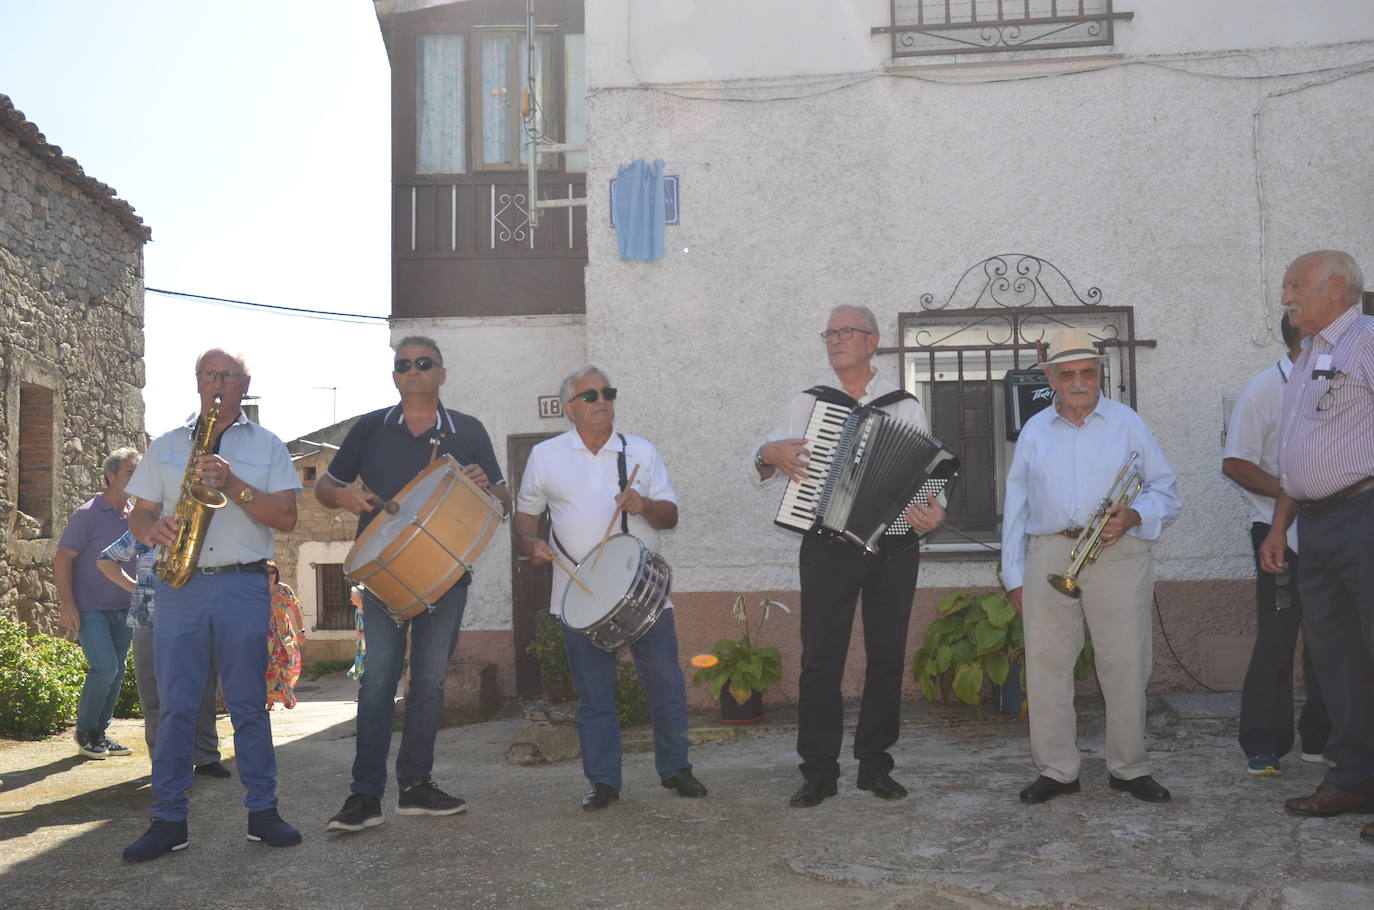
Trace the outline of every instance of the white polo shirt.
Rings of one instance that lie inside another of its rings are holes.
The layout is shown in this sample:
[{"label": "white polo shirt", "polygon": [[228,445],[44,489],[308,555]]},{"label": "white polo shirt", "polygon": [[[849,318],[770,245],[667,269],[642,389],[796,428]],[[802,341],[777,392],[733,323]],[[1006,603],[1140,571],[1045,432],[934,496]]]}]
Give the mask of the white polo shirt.
[{"label": "white polo shirt", "polygon": [[[1239,395],[1231,414],[1222,458],[1237,458],[1253,464],[1272,476],[1279,476],[1278,458],[1279,436],[1285,385],[1294,365],[1286,357],[1253,378]],[[1250,521],[1272,525],[1275,499],[1252,492],[1236,484],[1246,501]],[[1290,549],[1297,553],[1297,522],[1293,522],[1288,529],[1287,542]]]},{"label": "white polo shirt", "polygon": [[[550,544],[566,562],[569,556],[579,563],[598,546],[616,509],[614,501],[619,492],[618,455],[622,447],[620,436],[614,432],[606,444],[595,455],[588,450],[575,428],[535,446],[527,462],[516,504],[517,511],[534,517],[549,509],[553,531],[566,554],[551,539]],[[643,498],[678,503],[669,480],[665,465],[654,446],[643,438],[625,433],[626,477],[639,469],[632,486]],[[661,533],[640,516],[628,516],[628,531],[654,553],[659,551]],[[550,609],[555,616],[560,616],[564,594],[569,582],[567,573],[555,570],[552,579]],[[612,533],[622,533],[619,519]]]}]

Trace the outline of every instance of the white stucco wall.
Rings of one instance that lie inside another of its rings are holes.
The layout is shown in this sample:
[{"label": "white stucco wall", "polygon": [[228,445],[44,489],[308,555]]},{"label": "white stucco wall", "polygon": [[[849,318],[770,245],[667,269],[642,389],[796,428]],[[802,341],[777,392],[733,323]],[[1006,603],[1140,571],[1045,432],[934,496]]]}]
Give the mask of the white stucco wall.
[{"label": "white stucco wall", "polygon": [[[515,434],[562,432],[568,425],[565,417],[539,418],[538,396],[556,395],[563,376],[586,361],[583,320],[582,316],[534,316],[455,319],[406,319],[393,322],[391,343],[411,334],[432,336],[443,351],[448,378],[439,395],[446,406],[478,417],[486,427],[503,471],[508,473],[507,438]],[[511,625],[510,543],[508,530],[497,533],[474,567],[474,577],[464,617],[464,628],[476,630],[509,629]]]},{"label": "white stucco wall", "polygon": [[[951,85],[881,72],[851,85],[795,77],[879,67],[887,43],[866,33],[886,16],[886,3],[636,3],[628,16],[623,0],[591,0],[587,6],[590,186],[603,185],[622,161],[663,157],[682,181],[682,225],[668,228],[667,259],[654,264],[619,262],[603,194],[591,193],[586,328],[587,354],[611,370],[622,392],[620,425],[658,443],[682,500],[682,527],[664,539],[677,590],[793,588],[797,537],[770,525],[782,488],[753,489],[746,460],[789,396],[825,374],[824,354],[815,336],[831,305],[858,300],[872,306],[890,343],[899,312],[916,310],[923,291],[943,299],[966,268],[989,255],[1020,250],[1049,259],[1081,288],[1100,287],[1105,305],[1134,306],[1137,336],[1159,342],[1138,356],[1139,406],[1179,473],[1185,511],[1155,549],[1162,579],[1242,578],[1252,572],[1240,497],[1220,475],[1220,401],[1280,353],[1267,333],[1278,315],[1276,290],[1287,261],[1308,248],[1344,247],[1374,272],[1374,171],[1369,163],[1374,13],[1363,4],[1123,3],[1137,12],[1130,52],[1108,69],[1041,79]],[[927,562],[922,586],[993,583],[989,563]],[[1143,55],[1213,48],[1249,48],[1248,54],[1204,60],[1161,60]],[[1266,49],[1263,43],[1356,39],[1364,43]],[[714,80],[707,85],[643,87],[636,82]],[[1146,20],[1173,21],[1147,43]]]}]

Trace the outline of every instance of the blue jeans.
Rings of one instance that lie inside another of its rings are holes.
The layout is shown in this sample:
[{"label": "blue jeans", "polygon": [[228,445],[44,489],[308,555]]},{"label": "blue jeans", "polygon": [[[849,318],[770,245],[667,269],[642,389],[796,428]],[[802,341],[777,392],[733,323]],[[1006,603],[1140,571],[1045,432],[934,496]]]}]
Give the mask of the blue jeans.
[{"label": "blue jeans", "polygon": [[250,812],[276,808],[276,764],[266,700],[267,636],[271,610],[267,576],[259,573],[204,575],[196,572],[181,589],[158,582],[155,593],[157,609],[154,631],[154,653],[158,693],[161,708],[152,770],[153,818],[169,821],[184,821],[190,808],[186,792],[192,785],[198,712],[213,658],[233,724],[236,766],[246,791],[244,804]]},{"label": "blue jeans", "polygon": [[133,630],[126,625],[128,609],[103,611],[82,611],[78,640],[87,660],[88,668],[78,707],[76,730],[88,734],[103,734],[111,719],[120,691]]},{"label": "blue jeans", "polygon": [[410,639],[409,683],[396,768],[397,782],[401,790],[429,780],[434,758],[434,744],[442,713],[443,687],[448,661],[456,646],[467,598],[468,585],[457,585],[440,598],[433,609],[398,623],[369,591],[364,594],[364,630],[366,645],[366,669],[360,681],[356,726],[357,738],[351,791],[380,799],[385,790],[395,695],[406,653],[407,631]]},{"label": "blue jeans", "polygon": [[[564,627],[563,634],[573,680],[578,696],[577,726],[584,772],[589,781],[621,790],[621,738],[614,694],[618,655],[599,650],[586,636]],[[688,760],[687,719],[684,677],[679,661],[673,609],[665,609],[651,630],[629,648],[650,705],[655,748],[655,766],[662,781],[692,767]]]}]

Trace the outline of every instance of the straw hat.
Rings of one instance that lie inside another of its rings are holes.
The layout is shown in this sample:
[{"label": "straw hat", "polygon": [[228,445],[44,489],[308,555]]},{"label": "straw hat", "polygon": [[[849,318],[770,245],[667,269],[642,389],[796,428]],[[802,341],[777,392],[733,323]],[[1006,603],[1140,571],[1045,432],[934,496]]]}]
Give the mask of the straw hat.
[{"label": "straw hat", "polygon": [[1050,365],[1091,358],[1100,360],[1102,356],[1094,345],[1092,337],[1085,331],[1077,328],[1069,328],[1058,332],[1048,347],[1046,359],[1035,366],[1041,370]]}]

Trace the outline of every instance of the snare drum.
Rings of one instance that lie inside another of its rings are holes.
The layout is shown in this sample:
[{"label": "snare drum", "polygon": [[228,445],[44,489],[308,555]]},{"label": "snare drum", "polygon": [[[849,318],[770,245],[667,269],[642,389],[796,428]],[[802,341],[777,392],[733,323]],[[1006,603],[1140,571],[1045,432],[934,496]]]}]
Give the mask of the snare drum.
[{"label": "snare drum", "polygon": [[461,473],[461,467],[452,456],[445,455],[436,459],[397,493],[395,513],[380,513],[357,539],[344,564],[345,573],[374,594],[398,623],[430,608],[467,573],[506,517],[501,502]]},{"label": "snare drum", "polygon": [[579,567],[574,575],[594,593],[589,594],[576,584],[569,582],[562,601],[562,620],[567,627],[588,637],[597,648],[609,652],[633,643],[647,633],[659,617],[667,602],[671,584],[671,569],[662,557],[649,551],[638,538],[628,534],[619,534],[608,539],[598,562],[595,550]]}]

